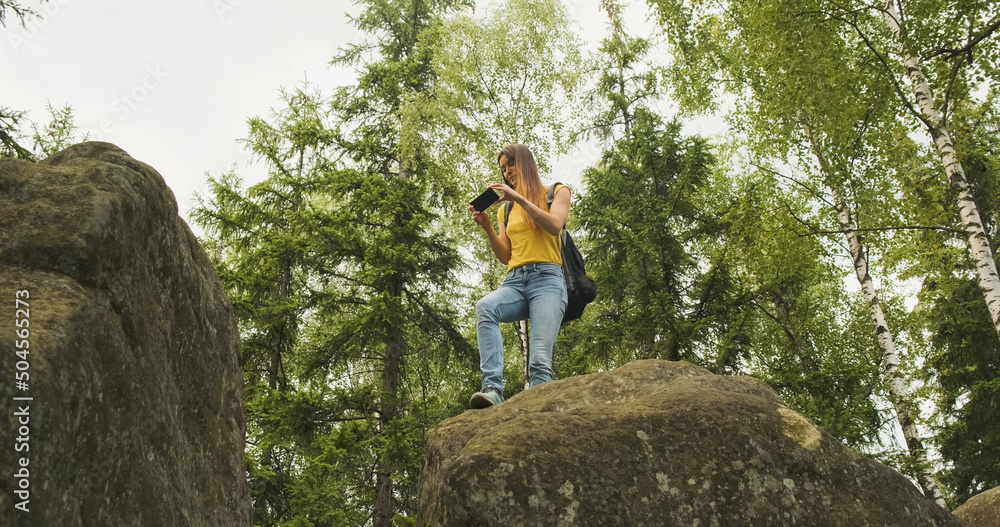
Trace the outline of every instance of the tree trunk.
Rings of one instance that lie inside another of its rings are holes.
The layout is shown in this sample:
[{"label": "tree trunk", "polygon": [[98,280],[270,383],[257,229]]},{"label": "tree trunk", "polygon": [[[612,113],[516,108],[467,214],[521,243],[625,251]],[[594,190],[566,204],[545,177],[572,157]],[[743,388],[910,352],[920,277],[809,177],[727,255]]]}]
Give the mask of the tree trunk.
[{"label": "tree trunk", "polygon": [[[385,433],[395,415],[396,401],[399,379],[403,345],[403,336],[400,329],[391,327],[386,342],[385,361],[382,378],[382,398],[379,416],[379,427],[378,432],[381,443],[385,441]],[[379,455],[376,472],[376,500],[373,512],[373,527],[391,527],[393,514],[392,502],[393,492],[393,483],[391,469],[387,460]]]},{"label": "tree trunk", "polygon": [[919,58],[911,55],[908,45],[903,39],[900,24],[900,12],[894,0],[886,0],[884,18],[897,39],[902,60],[913,88],[917,104],[943,164],[952,188],[958,192],[958,209],[963,228],[968,238],[972,257],[976,263],[980,289],[984,295],[995,330],[1000,338],[1000,282],[991,247],[961,163],[957,157],[952,139],[942,115],[934,106],[933,92],[923,72]]},{"label": "tree trunk", "polygon": [[519,342],[521,353],[523,360],[525,377],[524,384],[524,389],[528,389],[530,386],[530,353],[528,335],[528,326],[527,321],[522,320],[515,323],[515,331],[519,338]]},{"label": "tree trunk", "polygon": [[[378,445],[384,444],[386,431],[397,413],[398,404],[397,399],[403,352],[405,345],[403,331],[396,325],[389,321],[386,336],[384,362],[382,373],[382,389],[379,412]],[[373,510],[373,527],[391,527],[393,515],[393,477],[391,464],[382,455],[378,455],[376,470],[376,498]],[[397,301],[402,297],[405,278],[398,273],[390,280],[387,289],[388,294]],[[398,177],[403,180],[408,180],[412,175],[408,160],[400,157]],[[399,224],[405,223],[404,218],[400,218]]]},{"label": "tree trunk", "polygon": [[[878,344],[881,351],[881,362],[889,387],[890,399],[893,406],[910,454],[922,468],[917,475],[918,482],[924,494],[932,498],[941,506],[947,509],[947,505],[942,496],[930,468],[926,463],[926,451],[917,429],[913,406],[907,392],[905,383],[899,371],[899,357],[895,349],[893,335],[890,330],[879,300],[877,290],[869,273],[867,259],[858,233],[854,230],[852,217],[836,184],[831,184],[830,189],[840,226],[846,237],[856,276],[868,305],[875,328]],[[800,122],[823,174],[831,175],[829,166],[808,121],[800,114]]]},{"label": "tree trunk", "polygon": [[654,358],[657,352],[656,347],[656,333],[651,331],[649,334],[647,334],[643,344],[644,349],[644,353],[643,358],[648,359]]},{"label": "tree trunk", "polygon": [[782,327],[788,338],[793,349],[800,360],[804,376],[808,377],[816,371],[816,364],[813,355],[813,347],[807,339],[797,334],[795,330],[796,326],[791,319],[791,307],[785,297],[784,293],[780,291],[772,291],[772,298],[775,308],[775,315],[773,318]]},{"label": "tree trunk", "polygon": [[[381,398],[379,412],[378,439],[377,444],[384,445],[385,435],[397,412],[397,397],[404,344],[404,338],[402,330],[394,325],[390,325],[387,331],[382,379]],[[376,478],[376,499],[373,511],[373,527],[391,527],[393,515],[393,474],[389,461],[379,454],[377,459]],[[397,276],[390,286],[392,297],[399,298],[402,294],[402,280]]]}]

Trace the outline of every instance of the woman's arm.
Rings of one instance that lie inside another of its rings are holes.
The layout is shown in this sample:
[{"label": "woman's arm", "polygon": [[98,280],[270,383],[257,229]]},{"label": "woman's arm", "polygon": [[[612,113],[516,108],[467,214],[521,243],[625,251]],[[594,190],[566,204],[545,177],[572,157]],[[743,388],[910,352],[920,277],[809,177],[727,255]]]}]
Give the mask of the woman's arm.
[{"label": "woman's arm", "polygon": [[[567,220],[570,207],[571,193],[569,187],[563,186],[556,193],[548,213],[532,203],[505,184],[489,184],[489,188],[504,191],[501,201],[513,201],[519,204],[534,221],[539,226],[552,235],[559,235]],[[505,237],[505,232],[501,231]]]},{"label": "woman's arm", "polygon": [[503,222],[498,221],[500,231],[499,234],[493,229],[492,221],[489,216],[485,211],[477,211],[470,205],[469,209],[475,222],[481,226],[486,234],[492,250],[497,258],[502,264],[508,265],[511,255],[511,250],[510,241],[506,234],[506,227]]}]

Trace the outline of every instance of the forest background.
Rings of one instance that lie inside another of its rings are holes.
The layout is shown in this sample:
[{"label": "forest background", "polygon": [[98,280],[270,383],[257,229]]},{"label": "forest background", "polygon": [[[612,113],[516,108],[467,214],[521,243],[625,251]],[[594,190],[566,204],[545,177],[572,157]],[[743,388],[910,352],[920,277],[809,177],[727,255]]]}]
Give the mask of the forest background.
[{"label": "forest background", "polygon": [[[597,53],[584,53],[577,27],[559,0],[509,0],[486,4],[433,0],[361,0],[349,22],[365,37],[331,52],[331,64],[355,72],[354,81],[338,88],[306,82],[281,89],[282,104],[269,115],[249,117],[242,144],[264,176],[247,184],[239,166],[208,177],[209,190],[190,213],[233,301],[243,338],[248,432],[247,465],[256,525],[414,525],[423,435],[440,421],[463,411],[480,381],[471,306],[505,276],[467,212],[467,202],[498,176],[494,163],[499,148],[514,141],[531,145],[546,175],[555,160],[583,142],[600,148],[575,183],[570,223],[600,294],[581,320],[563,326],[554,354],[557,378],[603,371],[642,357],[690,361],[722,375],[753,375],[772,385],[785,402],[861,453],[895,467],[944,506],[955,507],[976,493],[1000,485],[1000,291],[996,268],[997,154],[998,3],[967,0],[832,1],[828,0],[647,0],[653,35],[631,34],[619,2],[602,1],[607,30]],[[49,123],[33,123],[18,109],[0,107],[1,154],[28,159],[42,158],[83,137],[68,107],[52,108]],[[505,327],[507,398],[525,389],[525,324]],[[708,115],[726,118],[730,133],[709,139],[685,132],[689,120]],[[0,0],[5,28],[32,20],[22,4]]]}]

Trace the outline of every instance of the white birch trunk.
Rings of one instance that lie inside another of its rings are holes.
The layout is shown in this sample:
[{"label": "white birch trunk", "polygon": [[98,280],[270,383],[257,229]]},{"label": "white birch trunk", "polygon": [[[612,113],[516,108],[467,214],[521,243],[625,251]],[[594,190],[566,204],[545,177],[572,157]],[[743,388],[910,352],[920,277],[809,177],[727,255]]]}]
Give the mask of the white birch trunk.
[{"label": "white birch trunk", "polygon": [[[925,495],[934,499],[939,506],[948,509],[934,478],[933,473],[926,465],[926,451],[917,429],[913,406],[908,396],[904,380],[899,372],[899,357],[895,349],[894,338],[880,304],[876,288],[868,270],[868,263],[859,237],[853,226],[853,221],[839,190],[834,184],[830,188],[840,226],[846,237],[855,272],[863,294],[869,306],[869,310],[876,330],[877,341],[882,354],[881,361],[889,387],[890,397],[909,452],[924,469],[918,475],[918,481]],[[800,113],[801,124],[823,173],[829,174],[829,167],[810,126]]]},{"label": "white birch trunk", "polygon": [[528,326],[526,320],[520,320],[515,325],[515,329],[520,341],[521,352],[523,360],[525,377],[524,384],[524,389],[528,389],[530,386],[530,365],[529,361],[530,357],[528,335]]},{"label": "white birch trunk", "polygon": [[934,106],[933,92],[923,72],[919,58],[912,55],[903,39],[900,24],[900,13],[894,0],[886,0],[884,18],[897,39],[902,60],[912,85],[919,110],[927,122],[927,126],[943,164],[951,185],[958,193],[958,209],[963,228],[968,238],[972,257],[976,263],[980,288],[984,295],[995,329],[1000,337],[1000,281],[991,247],[961,163],[958,159],[947,126],[940,113]]},{"label": "white birch trunk", "polygon": [[913,405],[907,394],[906,385],[899,371],[899,357],[895,349],[893,336],[890,330],[879,300],[876,288],[868,272],[868,263],[856,231],[853,230],[850,214],[836,188],[831,187],[839,222],[846,236],[855,271],[864,296],[869,305],[870,313],[876,329],[877,342],[882,353],[881,361],[885,377],[888,383],[891,401],[908,450],[920,465],[926,467],[916,476],[925,495],[934,499],[941,507],[948,509],[930,469],[926,464],[926,450],[917,428]]}]

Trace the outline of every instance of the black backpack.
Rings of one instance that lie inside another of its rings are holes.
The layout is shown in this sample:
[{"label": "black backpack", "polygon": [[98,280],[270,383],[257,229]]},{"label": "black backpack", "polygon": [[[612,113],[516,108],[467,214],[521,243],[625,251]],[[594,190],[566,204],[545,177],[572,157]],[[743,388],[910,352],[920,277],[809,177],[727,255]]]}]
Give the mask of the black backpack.
[{"label": "black backpack", "polygon": [[[596,296],[596,285],[592,278],[586,274],[583,258],[568,231],[564,227],[561,231],[561,245],[562,265],[568,296],[568,301],[562,322],[564,324],[581,316],[587,304],[593,301]],[[504,225],[506,228],[512,209],[513,203],[509,201],[504,204]],[[547,203],[550,208],[554,198],[555,189],[562,183],[554,183],[549,187]]]}]

